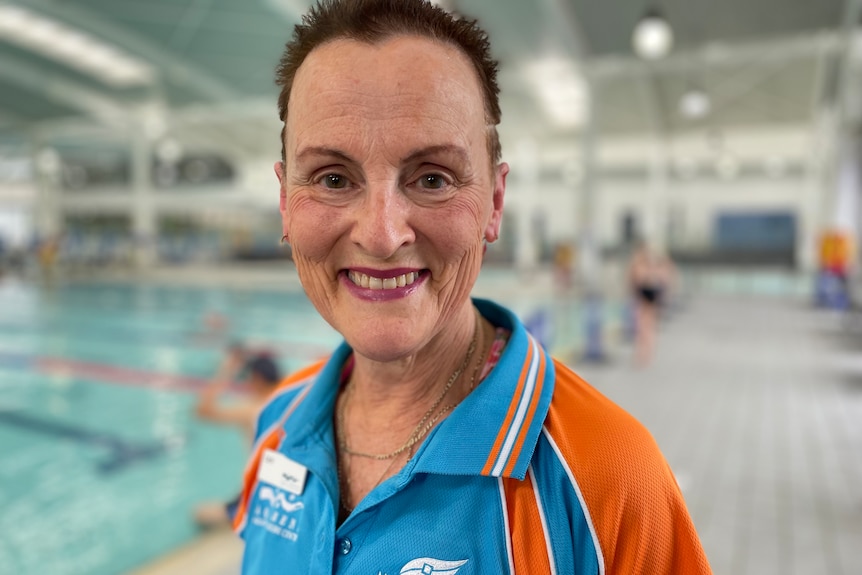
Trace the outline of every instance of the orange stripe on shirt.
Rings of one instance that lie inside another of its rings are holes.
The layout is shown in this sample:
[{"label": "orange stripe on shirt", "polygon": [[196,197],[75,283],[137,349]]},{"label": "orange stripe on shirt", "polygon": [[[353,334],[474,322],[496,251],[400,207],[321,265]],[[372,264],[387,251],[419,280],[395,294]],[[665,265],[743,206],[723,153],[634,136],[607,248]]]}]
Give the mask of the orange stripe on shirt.
[{"label": "orange stripe on shirt", "polygon": [[512,477],[502,479],[505,494],[513,560],[515,571],[513,575],[548,575],[552,573],[550,559],[548,553],[548,544],[539,509],[540,502],[537,501],[532,484],[533,479],[531,471],[522,482]]},{"label": "orange stripe on shirt", "polygon": [[284,436],[283,424],[305,397],[311,388],[313,383],[306,381],[320,370],[327,360],[323,360],[286,377],[279,385],[274,395],[293,388],[297,384],[306,383],[307,387],[291,402],[287,410],[278,419],[276,424],[271,427],[270,433],[256,442],[254,451],[247,464],[243,476],[243,487],[233,525],[234,530],[238,532],[244,527],[248,502],[257,485],[257,473],[262,455],[266,449],[277,450]]},{"label": "orange stripe on shirt", "polygon": [[310,377],[317,374],[325,365],[329,358],[325,358],[286,376],[278,385],[273,394],[277,394],[283,391],[286,391],[296,386],[296,384],[301,383]]},{"label": "orange stripe on shirt", "polygon": [[240,532],[245,524],[247,512],[248,502],[257,485],[257,473],[262,455],[266,449],[278,450],[277,449],[284,435],[283,429],[279,426],[274,429],[270,434],[257,443],[257,447],[250,460],[244,473],[243,484],[243,488],[235,517],[234,515],[233,527],[235,531]]},{"label": "orange stripe on shirt", "polygon": [[520,453],[522,447],[540,398],[543,386],[546,362],[545,354],[539,351],[539,366],[536,378],[536,382],[527,412],[518,435],[513,449],[509,457],[509,461],[504,470],[504,475],[509,476],[517,463]]},{"label": "orange stripe on shirt", "polygon": [[516,411],[521,398],[532,359],[533,351],[533,346],[528,344],[528,353],[522,368],[518,383],[502,426],[499,431],[485,465],[482,470],[482,475],[489,475],[494,466]]},{"label": "orange stripe on shirt", "polygon": [[606,575],[705,575],[711,572],[675,479],[651,435],[639,422],[559,362],[555,362],[556,377],[554,394],[545,426],[569,468],[580,490],[604,560]]}]

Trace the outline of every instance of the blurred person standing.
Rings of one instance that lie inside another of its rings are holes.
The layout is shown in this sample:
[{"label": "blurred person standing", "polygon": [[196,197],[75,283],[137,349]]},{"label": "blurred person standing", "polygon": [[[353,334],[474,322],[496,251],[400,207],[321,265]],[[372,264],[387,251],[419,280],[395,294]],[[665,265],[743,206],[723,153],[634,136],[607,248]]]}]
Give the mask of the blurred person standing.
[{"label": "blurred person standing", "polygon": [[557,291],[562,295],[569,294],[573,288],[574,272],[574,267],[575,263],[574,258],[574,250],[572,244],[567,241],[556,243],[553,254],[554,285]]},{"label": "blurred person standing", "polygon": [[41,279],[47,286],[51,287],[54,285],[56,272],[56,264],[61,246],[61,238],[58,234],[39,241],[36,247],[36,255],[41,273]]},{"label": "blurred person standing", "polygon": [[424,0],[325,0],[312,8],[295,29],[278,68],[283,157],[276,165],[283,227],[303,288],[318,311],[345,339],[329,358],[288,377],[261,413],[254,454],[249,462],[234,528],[246,539],[242,573],[447,574],[510,574],[705,575],[711,572],[669,465],[644,427],[540,347],[513,312],[491,301],[470,298],[482,264],[485,243],[499,239],[508,164],[502,162],[496,126],[500,120],[496,72],[487,36],[472,20],[456,17]]},{"label": "blurred person standing", "polygon": [[675,268],[669,257],[651,248],[645,240],[638,240],[635,244],[628,266],[628,284],[633,300],[634,310],[635,361],[638,366],[645,366],[650,363],[655,352],[659,314],[661,307],[668,299],[675,275]]},{"label": "blurred person standing", "polygon": [[[263,352],[250,352],[241,345],[231,344],[225,354],[218,370],[211,383],[200,392],[194,412],[200,419],[217,424],[233,426],[239,429],[252,441],[254,435],[256,422],[260,411],[281,379],[280,370],[270,354]],[[195,523],[204,528],[223,527],[229,526],[234,516],[239,496],[228,502],[206,502],[197,506],[194,512]],[[221,400],[235,385],[244,392],[241,398],[231,403],[226,403]]]}]

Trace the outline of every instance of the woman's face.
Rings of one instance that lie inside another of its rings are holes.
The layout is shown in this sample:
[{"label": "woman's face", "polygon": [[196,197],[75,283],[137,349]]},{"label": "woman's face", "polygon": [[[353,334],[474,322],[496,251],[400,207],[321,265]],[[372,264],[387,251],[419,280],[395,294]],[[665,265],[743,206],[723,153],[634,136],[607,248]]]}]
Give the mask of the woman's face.
[{"label": "woman's face", "polygon": [[378,361],[392,361],[417,351],[436,337],[444,338],[455,314],[464,309],[481,265],[484,241],[496,241],[501,220],[507,165],[493,166],[488,152],[486,124],[481,87],[469,60],[455,48],[423,38],[400,35],[375,45],[340,39],[315,49],[300,67],[292,89],[285,135],[285,164],[275,164],[281,187],[282,222],[305,291],[324,318],[339,331],[357,352]]}]

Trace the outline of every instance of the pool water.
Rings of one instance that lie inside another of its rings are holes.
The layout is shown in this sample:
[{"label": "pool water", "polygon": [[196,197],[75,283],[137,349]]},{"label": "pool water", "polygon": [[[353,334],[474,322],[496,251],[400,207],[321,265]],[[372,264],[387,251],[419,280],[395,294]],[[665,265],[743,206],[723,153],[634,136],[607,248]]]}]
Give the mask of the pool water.
[{"label": "pool water", "polygon": [[170,288],[121,284],[91,284],[45,289],[8,282],[0,284],[0,573],[23,575],[116,575],[143,564],[193,539],[199,532],[190,517],[193,507],[204,500],[227,500],[236,494],[248,444],[238,430],[201,422],[193,414],[196,394],[214,373],[226,344],[237,339],[274,352],[285,372],[324,355],[340,338],[322,321],[303,294],[232,291],[218,289]]}]

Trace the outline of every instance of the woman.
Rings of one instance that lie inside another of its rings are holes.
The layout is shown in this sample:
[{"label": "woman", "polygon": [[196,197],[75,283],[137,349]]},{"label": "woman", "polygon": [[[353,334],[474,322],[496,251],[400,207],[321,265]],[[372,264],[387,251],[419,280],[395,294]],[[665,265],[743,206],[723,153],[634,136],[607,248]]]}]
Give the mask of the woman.
[{"label": "woman", "polygon": [[334,0],[315,7],[295,30],[278,69],[284,160],[276,164],[285,240],[289,242],[302,284],[317,310],[346,340],[328,359],[289,377],[260,417],[255,454],[248,467],[235,527],[245,539],[244,574],[289,573],[423,574],[428,573],[709,573],[709,569],[673,477],[646,430],[540,348],[511,312],[490,302],[470,300],[486,244],[498,240],[508,166],[500,161],[496,69],[485,34],[472,22],[457,19],[421,0]]},{"label": "woman", "polygon": [[650,250],[647,243],[641,239],[635,246],[628,266],[628,280],[634,301],[635,315],[635,361],[638,366],[647,366],[651,361],[654,353],[659,311],[670,287],[671,273],[671,265],[668,259]]}]

